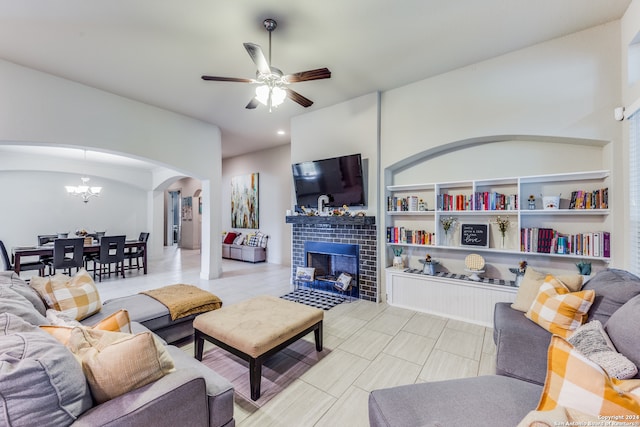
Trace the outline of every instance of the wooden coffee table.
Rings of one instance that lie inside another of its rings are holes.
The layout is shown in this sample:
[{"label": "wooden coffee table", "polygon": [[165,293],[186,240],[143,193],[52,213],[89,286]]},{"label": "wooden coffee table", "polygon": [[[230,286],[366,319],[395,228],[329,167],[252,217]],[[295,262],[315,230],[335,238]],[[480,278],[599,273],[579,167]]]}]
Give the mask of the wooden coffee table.
[{"label": "wooden coffee table", "polygon": [[195,356],[198,360],[202,360],[204,343],[204,339],[249,362],[251,399],[255,401],[260,397],[260,392],[262,365],[266,359],[309,333],[314,332],[316,351],[322,351],[322,325],[324,312],[319,309],[271,296],[260,296],[197,316],[193,321],[194,330]]}]

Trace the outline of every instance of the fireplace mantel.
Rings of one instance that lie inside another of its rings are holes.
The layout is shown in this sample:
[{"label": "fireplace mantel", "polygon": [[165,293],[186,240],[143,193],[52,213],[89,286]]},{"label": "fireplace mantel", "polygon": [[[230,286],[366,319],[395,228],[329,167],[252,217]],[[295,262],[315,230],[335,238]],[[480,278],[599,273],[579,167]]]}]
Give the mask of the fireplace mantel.
[{"label": "fireplace mantel", "polygon": [[286,216],[286,223],[297,224],[311,224],[315,225],[322,224],[338,224],[345,225],[349,224],[358,225],[375,225],[375,216],[318,216],[296,215],[298,216]]}]

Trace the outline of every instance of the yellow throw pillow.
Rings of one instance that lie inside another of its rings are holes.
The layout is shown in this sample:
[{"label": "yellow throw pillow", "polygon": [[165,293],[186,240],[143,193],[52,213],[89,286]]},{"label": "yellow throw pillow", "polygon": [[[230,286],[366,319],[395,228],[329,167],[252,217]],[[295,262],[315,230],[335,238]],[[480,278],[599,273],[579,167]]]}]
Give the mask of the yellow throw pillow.
[{"label": "yellow throw pillow", "polygon": [[[94,329],[116,332],[131,333],[131,328],[129,316],[127,310],[121,309],[102,320],[92,327]],[[49,333],[60,342],[65,345],[68,343],[72,331],[75,326],[49,325],[43,325],[39,327]]]},{"label": "yellow throw pillow", "polygon": [[595,294],[594,290],[589,290],[577,292],[570,292],[564,285],[551,275],[548,275],[545,281],[541,286],[537,296],[525,316],[550,332],[566,338],[586,320],[587,313],[594,300]]},{"label": "yellow throw pillow", "polygon": [[67,346],[76,356],[80,361],[95,401],[101,403],[138,388],[157,380],[175,369],[173,361],[169,354],[164,347],[151,332],[144,332],[135,335],[87,328],[76,328],[72,330]]},{"label": "yellow throw pillow", "polygon": [[85,269],[80,269],[73,277],[63,274],[57,274],[53,276],[41,278],[36,276],[32,280],[31,285],[39,294],[47,306],[47,307],[64,313],[72,316],[77,320],[81,320],[101,310],[101,303],[98,290],[91,276]]},{"label": "yellow throw pillow", "polygon": [[[546,278],[547,274],[541,273],[530,267],[527,267],[514,301],[510,307],[523,312],[527,312],[533,302],[536,298],[540,287]],[[563,283],[571,292],[576,292],[581,289],[583,282],[583,276],[576,274],[571,275],[559,275],[555,278]]]},{"label": "yellow throw pillow", "polygon": [[552,410],[558,406],[562,406],[576,410],[592,416],[613,416],[636,415],[640,414],[640,380],[619,380],[610,378],[602,368],[583,355],[561,337],[553,336],[548,351],[548,366],[546,379],[541,397],[537,410],[545,411]]},{"label": "yellow throw pillow", "polygon": [[114,313],[103,319],[93,326],[93,329],[97,329],[115,332],[132,333],[129,314],[127,310],[122,309]]},{"label": "yellow throw pillow", "polygon": [[98,290],[92,278],[86,270],[82,269],[77,273],[66,283],[55,281],[51,282],[55,299],[60,308],[60,310],[75,317],[76,320],[81,320],[101,310],[101,303]]}]

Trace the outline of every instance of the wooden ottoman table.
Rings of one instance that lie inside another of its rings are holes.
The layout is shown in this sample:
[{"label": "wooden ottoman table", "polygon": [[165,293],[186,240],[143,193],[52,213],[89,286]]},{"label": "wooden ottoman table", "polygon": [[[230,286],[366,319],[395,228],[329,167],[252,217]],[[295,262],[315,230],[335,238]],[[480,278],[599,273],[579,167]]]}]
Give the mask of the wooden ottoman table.
[{"label": "wooden ottoman table", "polygon": [[223,307],[217,310],[199,315],[193,320],[195,348],[195,358],[202,360],[204,343],[204,339],[249,362],[251,399],[255,401],[260,397],[260,392],[262,365],[266,359],[309,333],[314,332],[316,351],[322,351],[322,325],[324,312],[319,309],[271,296],[260,296],[239,303]]}]

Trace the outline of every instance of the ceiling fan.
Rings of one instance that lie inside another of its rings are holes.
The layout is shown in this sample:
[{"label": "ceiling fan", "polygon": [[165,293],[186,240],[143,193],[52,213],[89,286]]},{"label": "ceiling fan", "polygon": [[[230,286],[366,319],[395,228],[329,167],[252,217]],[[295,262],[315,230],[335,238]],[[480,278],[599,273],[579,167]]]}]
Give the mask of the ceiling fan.
[{"label": "ceiling fan", "polygon": [[326,68],[322,68],[284,75],[281,70],[271,65],[271,33],[277,28],[277,22],[271,18],[263,20],[263,24],[269,35],[269,60],[266,59],[259,45],[251,43],[243,44],[257,68],[255,79],[211,76],[203,75],[201,79],[211,81],[237,82],[257,84],[255,97],[246,105],[246,109],[255,109],[259,103],[268,106],[270,112],[284,101],[286,97],[306,108],[312,105],[312,101],[289,88],[288,84],[306,81],[330,78],[332,73]]}]

